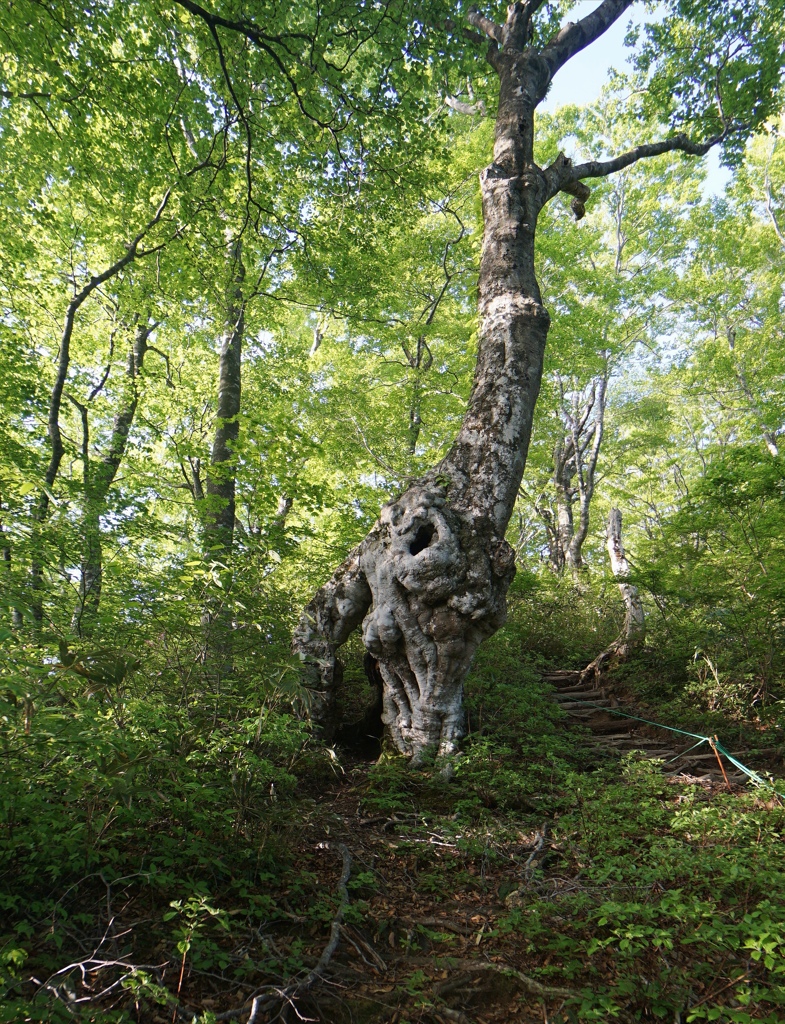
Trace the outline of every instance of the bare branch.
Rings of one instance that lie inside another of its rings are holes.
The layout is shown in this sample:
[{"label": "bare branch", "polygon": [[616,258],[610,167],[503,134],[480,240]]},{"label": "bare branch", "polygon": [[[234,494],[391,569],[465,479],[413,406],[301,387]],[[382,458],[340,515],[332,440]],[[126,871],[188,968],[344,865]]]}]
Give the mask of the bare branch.
[{"label": "bare branch", "polygon": [[458,35],[467,40],[476,44],[483,44],[487,41],[485,36],[458,25],[450,19],[446,19],[443,23],[445,31]]},{"label": "bare branch", "polygon": [[125,253],[100,274],[91,277],[86,285],[75,294],[68,306],[60,346],[57,374],[50,398],[48,420],[48,430],[51,448],[50,459],[44,478],[45,485],[41,490],[34,517],[37,522],[43,522],[47,515],[49,504],[48,489],[52,487],[58,473],[64,450],[59,420],[61,401],[70,362],[70,344],[77,312],[86,299],[101,285],[118,274],[140,255],[139,246],[142,240],[161,218],[170,197],[171,189],[167,189],[153,217],[139,232],[126,248]]},{"label": "bare branch", "polygon": [[574,56],[597,39],[630,7],[634,0],[604,0],[597,9],[576,23],[567,23],[546,45],[540,53],[549,68],[551,79],[563,65]]},{"label": "bare branch", "polygon": [[467,19],[471,25],[477,28],[492,40],[501,45],[504,40],[504,30],[492,20],[481,14],[477,8],[471,6],[467,13]]},{"label": "bare branch", "polygon": [[302,114],[319,127],[328,130],[332,130],[333,117],[329,122],[322,121],[317,115],[306,108],[302,95],[291,69],[287,67],[273,44],[281,46],[290,57],[291,55],[284,45],[284,39],[297,39],[313,43],[312,37],[305,33],[286,33],[279,35],[271,35],[264,32],[255,24],[245,21],[233,21],[212,13],[192,0],[173,0],[178,4],[203,21],[207,26],[214,40],[218,41],[217,31],[219,27],[240,34],[253,43],[270,57],[287,82]]},{"label": "bare branch", "polygon": [[548,186],[548,198],[553,198],[558,192],[563,191],[574,196],[571,206],[577,220],[585,215],[585,203],[591,193],[588,187],[582,183],[582,179],[604,177],[620,171],[642,159],[652,158],[670,152],[680,152],[694,156],[704,156],[714,146],[720,143],[731,133],[745,130],[748,126],[744,124],[738,124],[701,143],[692,142],[683,132],[669,139],[640,145],[614,158],[573,165],[561,152],[544,173]]},{"label": "bare branch", "polygon": [[485,103],[481,100],[474,103],[466,103],[447,95],[444,100],[446,105],[460,113],[468,115],[480,114],[484,116],[486,113]]},{"label": "bare branch", "polygon": [[[604,177],[623,169],[640,160],[654,157],[670,152],[679,151],[691,156],[705,156],[711,148],[724,140],[730,132],[726,130],[702,143],[694,143],[683,133],[662,141],[640,145],[612,159],[601,161],[592,161],[572,166],[567,183],[574,182],[586,178]],[[737,125],[734,130],[739,131],[744,130],[747,125]],[[567,191],[563,183],[559,189]]]}]

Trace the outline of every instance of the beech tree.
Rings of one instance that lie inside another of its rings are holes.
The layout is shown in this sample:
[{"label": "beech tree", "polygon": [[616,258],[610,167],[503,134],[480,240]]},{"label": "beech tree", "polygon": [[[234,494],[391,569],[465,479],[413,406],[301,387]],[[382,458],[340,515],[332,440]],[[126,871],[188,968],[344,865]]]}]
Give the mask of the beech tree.
[{"label": "beech tree", "polygon": [[[291,9],[267,3],[251,16],[239,2],[139,1],[90,9],[65,2],[57,15],[32,3],[15,5],[7,28],[14,57],[3,70],[2,95],[19,138],[39,140],[31,149],[43,197],[56,179],[71,184],[122,167],[132,155],[144,191],[129,185],[122,212],[111,189],[94,207],[116,218],[104,252],[78,258],[70,273],[76,295],[99,277],[90,269],[115,266],[138,230],[150,224],[149,254],[166,237],[160,260],[139,262],[155,270],[156,289],[172,273],[169,333],[191,311],[203,318],[192,253],[224,254],[223,215],[228,211],[243,241],[244,299],[259,275],[253,244],[278,223],[282,245],[297,244],[299,268],[333,281],[341,271],[314,255],[315,222],[330,215],[339,255],[350,249],[358,281],[363,238],[394,212],[400,225],[424,195],[431,201],[429,159],[447,159],[436,110],[497,109],[493,160],[481,175],[484,233],[479,278],[479,348],[473,390],[456,440],[436,466],[410,482],[307,608],[294,638],[315,690],[315,714],[330,731],[340,646],[358,625],[385,689],[385,724],[397,748],[418,760],[430,749],[450,754],[462,734],[461,685],[478,644],[502,624],[515,558],[504,537],[525,466],[550,319],[537,281],[535,239],[540,213],[563,192],[580,218],[591,195],[586,180],[600,179],[664,152],[700,156],[717,144],[731,163],[741,155],[746,139],[776,111],[782,58],[782,19],[773,4],[750,3],[729,8],[715,0],[672,0],[663,18],[649,26],[638,50],[634,118],[649,136],[626,149],[575,161],[554,149],[547,160],[536,156],[535,113],[554,77],[630,8],[632,0],[604,0],[588,18],[559,27],[568,5],[528,0],[514,4],[502,19],[440,0],[378,4],[332,0]],[[456,221],[440,247],[444,258],[421,324],[401,348],[412,385],[406,455],[413,465],[423,447],[423,388],[434,321],[427,323],[443,281],[456,282],[451,260],[463,233]],[[62,431],[61,416],[78,428],[80,420],[56,392],[49,439],[40,438],[35,488],[41,499],[40,531],[51,522],[48,464],[61,484],[77,444]],[[19,332],[18,294],[30,300],[26,256],[8,283],[7,329]],[[300,302],[303,286],[289,268],[279,270],[260,300]],[[221,488],[242,461],[230,435],[212,463],[212,480]],[[12,218],[47,231],[44,213],[24,199]],[[24,549],[12,546],[4,509],[3,559],[10,576]],[[14,158],[10,127],[2,136],[13,176],[29,175],[29,161]],[[228,487],[215,495],[215,508],[228,516],[233,496]],[[43,578],[38,544],[32,539],[33,582]],[[170,185],[173,190],[158,224],[150,220]],[[245,315],[243,349],[253,351],[253,330]],[[95,492],[99,528],[107,487]],[[51,363],[57,340],[51,333],[42,357]],[[474,66],[468,105],[458,97]],[[15,246],[24,254],[29,241],[22,226]],[[125,481],[115,472],[107,486],[116,494]],[[50,561],[54,572],[69,573],[68,560]],[[132,303],[123,307],[126,318],[147,311]],[[218,420],[233,428],[233,405]],[[98,284],[78,310],[91,310]],[[85,462],[101,463],[94,448]],[[384,210],[372,223],[370,209]]]},{"label": "beech tree", "polygon": [[295,648],[312,667],[316,714],[329,731],[341,670],[336,651],[362,623],[363,640],[383,683],[383,721],[392,744],[418,764],[431,750],[442,756],[454,753],[463,731],[462,686],[478,644],[504,623],[507,591],[514,573],[514,552],[504,537],[524,471],[550,318],[543,305],[535,269],[535,236],[539,214],[561,192],[570,196],[576,218],[583,218],[590,191],[585,180],[603,178],[640,160],[675,151],[697,158],[721,144],[729,161],[739,154],[747,136],[773,112],[781,62],[781,21],[765,4],[725,5],[685,1],[674,4],[662,21],[651,27],[637,63],[645,85],[642,107],[663,138],[640,143],[622,154],[576,164],[561,152],[544,168],[535,161],[535,112],[553,79],[575,55],[600,37],[631,5],[631,0],[604,0],[589,16],[556,30],[541,0],[524,0],[511,5],[502,24],[471,7],[465,15],[472,31],[449,24],[448,30],[487,48],[485,57],[498,78],[499,95],[493,160],[481,175],[484,233],[478,288],[479,346],[472,394],[461,429],[446,457],[382,509],[378,522],[307,606],[293,641]]},{"label": "beech tree", "polygon": [[[555,510],[540,499],[535,506],[544,524],[548,540],[549,559],[554,570],[560,574],[567,566],[574,574],[583,567],[582,549],[589,532],[591,503],[595,488],[597,466],[603,438],[608,378],[607,361],[606,372],[594,378],[583,390],[571,389],[559,374],[556,381],[560,393],[564,432],[554,444],[552,482],[555,493]],[[576,525],[574,509],[577,498],[578,521]]]}]

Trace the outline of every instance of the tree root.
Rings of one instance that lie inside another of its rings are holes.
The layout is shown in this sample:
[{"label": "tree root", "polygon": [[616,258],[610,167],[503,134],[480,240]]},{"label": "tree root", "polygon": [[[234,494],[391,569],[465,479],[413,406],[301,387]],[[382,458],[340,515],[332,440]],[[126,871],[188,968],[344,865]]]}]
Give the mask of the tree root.
[{"label": "tree root", "polygon": [[[342,843],[335,844],[321,843],[319,849],[334,849],[341,854],[342,862],[342,871],[338,884],[338,891],[340,898],[339,908],[331,924],[330,937],[315,967],[300,981],[281,986],[266,985],[258,989],[246,998],[243,1006],[217,1014],[214,1020],[219,1021],[236,1020],[248,1013],[246,1024],[256,1024],[259,1013],[280,1002],[292,1004],[321,980],[338,946],[341,936],[343,916],[349,903],[349,895],[347,885],[351,871],[352,859],[348,848]],[[182,1020],[193,1021],[193,1012],[188,1012],[178,1004],[174,1006],[178,1017]]]},{"label": "tree root", "polygon": [[[515,981],[530,994],[541,999],[558,999],[562,1001],[568,998],[574,998],[580,994],[576,991],[565,987],[546,985],[512,967],[488,961],[476,963],[469,961],[460,961],[459,970],[450,978],[436,985],[433,991],[434,997],[438,1000],[464,992],[472,992],[470,975],[483,971],[502,975]],[[438,1005],[434,1014],[465,1024],[472,1024],[463,1012]]]},{"label": "tree root", "polygon": [[544,985],[533,978],[509,966],[488,961],[475,964],[462,965],[465,972],[480,971],[489,971],[509,977],[517,981],[525,990],[534,995],[545,998],[568,998],[575,997],[580,994],[575,990],[564,987]]},{"label": "tree root", "polygon": [[611,663],[617,664],[626,660],[626,652],[622,640],[617,640],[593,659],[581,672],[579,678],[579,685],[585,685],[591,682],[599,683],[603,672],[610,667]]}]

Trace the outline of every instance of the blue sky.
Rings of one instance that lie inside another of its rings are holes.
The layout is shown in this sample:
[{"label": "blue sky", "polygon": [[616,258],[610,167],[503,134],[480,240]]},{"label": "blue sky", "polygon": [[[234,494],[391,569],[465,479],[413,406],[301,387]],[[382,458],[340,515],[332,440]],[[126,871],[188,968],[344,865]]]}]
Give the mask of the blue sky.
[{"label": "blue sky", "polygon": [[[548,95],[541,108],[552,111],[565,104],[588,104],[597,99],[603,86],[608,80],[608,72],[610,68],[622,71],[628,70],[628,57],[631,51],[624,46],[624,38],[631,21],[637,23],[647,20],[642,5],[635,5],[632,10],[626,13],[599,39],[589,47],[574,57],[555,77]],[[707,162],[708,174],[705,187],[708,194],[722,192],[729,177],[729,172],[720,166],[717,150],[710,152]],[[569,14],[569,20],[576,21],[583,17],[600,5],[596,0],[580,0]]]}]

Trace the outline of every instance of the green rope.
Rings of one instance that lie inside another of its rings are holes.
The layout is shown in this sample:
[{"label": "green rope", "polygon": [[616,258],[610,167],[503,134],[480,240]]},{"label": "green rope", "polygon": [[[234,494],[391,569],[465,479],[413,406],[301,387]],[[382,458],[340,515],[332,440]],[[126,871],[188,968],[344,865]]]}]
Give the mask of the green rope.
[{"label": "green rope", "polygon": [[648,724],[657,728],[691,737],[699,741],[676,757],[665,763],[669,764],[693,750],[704,742],[708,743],[726,757],[728,761],[749,778],[753,785],[772,789],[779,798],[785,800],[785,795],[774,790],[771,782],[736,759],[715,737],[705,736],[662,724],[639,716],[632,715],[614,708],[610,708],[592,701],[565,695],[561,698],[581,704],[589,705],[611,714]]},{"label": "green rope", "polygon": [[688,754],[693,750],[701,746],[707,740],[701,739],[694,744],[686,750],[678,754],[665,763],[670,764],[682,757],[686,756]]},{"label": "green rope", "polygon": [[582,704],[588,704],[615,715],[637,721],[643,722],[650,725],[670,731],[692,737],[701,741],[709,742],[712,738],[673,727],[665,726],[653,721],[637,716],[631,715],[613,708],[609,708],[592,701],[567,696],[566,699],[575,701]]}]

